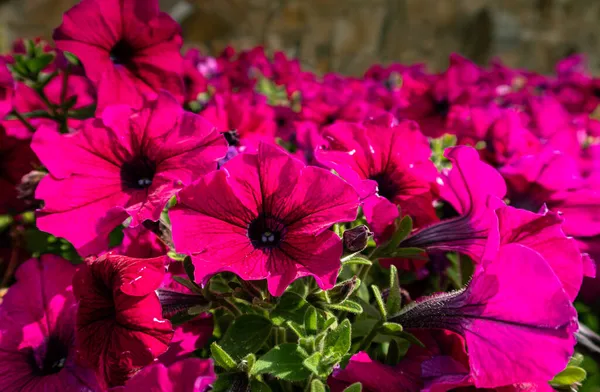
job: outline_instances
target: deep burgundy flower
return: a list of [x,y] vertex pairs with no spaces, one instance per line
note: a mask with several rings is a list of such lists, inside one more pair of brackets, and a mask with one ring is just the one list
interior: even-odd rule
[[[133,104],[127,101],[128,95],[134,92],[144,95],[155,96],[159,89],[165,89],[175,96],[179,101],[183,101],[182,60],[180,50],[182,43],[180,27],[168,14],[160,12],[158,0],[83,0],[64,14],[62,25],[54,31],[54,39],[58,48],[75,54],[83,64],[87,75],[99,88],[99,106],[104,107],[108,104],[122,103]],[[139,99],[137,104],[143,103]]]
[[89,258],[83,266],[78,270],[73,279],[73,290],[77,301],[76,342],[81,362],[94,369],[102,386],[109,387],[123,385],[128,378],[141,368],[150,364],[160,355],[166,351],[173,335],[173,330],[169,321],[162,318],[162,309],[155,291],[160,285],[165,273],[166,256],[150,259],[136,259],[109,253],[98,258]]
[[342,241],[334,232],[327,229],[335,223],[355,220],[358,204],[358,196],[351,186],[324,169],[305,165],[275,146],[260,143],[257,154],[244,153],[233,158],[218,171],[209,174],[179,193],[177,205],[169,211],[173,228],[173,238],[177,252],[191,254],[195,269],[195,277],[198,282],[204,282],[217,272],[230,271],[247,280],[267,279],[270,293],[280,296],[291,282],[303,276],[313,276],[321,288],[328,289],[334,285],[339,271]]
[[33,152],[30,147],[30,140],[17,138],[7,135],[6,130],[0,124],[0,214],[13,213],[21,212],[25,207],[23,200],[18,200],[18,194],[17,187],[21,182],[22,178],[29,173],[39,165],[39,161]]
[[431,152],[427,140],[420,132],[416,123],[407,121],[397,124],[391,118],[380,124],[368,123],[363,126],[354,124],[340,123],[329,127],[322,133],[329,145],[316,151],[316,158],[322,164],[332,169],[354,186],[361,197],[364,214],[378,241],[386,240],[393,231],[393,223],[398,214],[398,205],[404,215],[408,215],[415,219],[415,226],[422,226],[437,221],[433,204],[433,184],[438,173],[430,159]]
[[30,259],[17,270],[15,283],[4,297],[0,307],[0,390],[7,392],[63,391],[68,392],[100,392],[93,370],[76,364],[76,355],[74,322],[75,318],[75,300],[71,283],[76,268],[66,260],[54,255],[45,255],[38,259]]
[[[44,128],[37,131],[31,146],[51,173],[40,182],[35,195],[46,203],[39,213],[37,222],[38,228],[69,240],[83,256],[107,250],[108,234],[128,217],[132,217],[131,226],[135,227],[147,219],[157,221],[166,203],[183,185],[216,168],[216,161],[226,154],[226,142],[211,124],[199,116],[184,111],[174,99],[167,94],[161,93],[157,101],[149,102],[140,112],[121,104],[105,109],[102,118],[88,120],[77,133],[62,136],[52,129]],[[77,230],[72,230],[71,224],[74,220],[78,222]]]

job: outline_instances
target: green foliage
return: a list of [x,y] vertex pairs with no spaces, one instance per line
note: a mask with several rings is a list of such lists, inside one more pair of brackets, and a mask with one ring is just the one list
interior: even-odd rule
[[267,373],[284,380],[293,381],[301,381],[307,379],[310,374],[310,370],[303,365],[304,360],[308,358],[308,354],[303,348],[296,344],[286,343],[277,346],[268,351],[266,354],[259,358],[252,369],[252,374],[257,375]]
[[268,318],[253,314],[245,314],[235,319],[233,323],[227,330],[220,343],[221,347],[237,362],[250,353],[256,353],[262,346],[268,338],[272,328],[272,323]]

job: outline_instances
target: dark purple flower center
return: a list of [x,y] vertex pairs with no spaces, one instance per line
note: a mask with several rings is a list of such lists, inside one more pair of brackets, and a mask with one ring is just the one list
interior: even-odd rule
[[400,189],[397,183],[395,183],[389,174],[384,172],[370,176],[370,179],[377,182],[378,190],[378,194],[386,199],[391,200],[399,193]]
[[44,376],[54,374],[60,372],[65,365],[69,353],[67,345],[56,336],[50,336],[46,342],[45,346],[40,347],[31,352],[30,362],[34,373]]
[[133,189],[137,190],[149,188],[152,184],[152,181],[156,171],[156,165],[145,156],[140,156],[122,164],[120,173],[123,186],[128,189]]
[[435,100],[434,110],[437,114],[443,117],[447,116],[450,110],[450,104],[448,100],[444,99],[440,100]]
[[121,65],[128,65],[131,61],[134,56],[134,48],[128,42],[124,40],[119,40],[113,47],[110,52],[110,56],[111,60],[114,64]]
[[238,131],[236,130],[231,130],[222,133],[226,140],[229,146],[233,146],[234,147],[239,145],[240,140],[240,136]]
[[249,223],[247,235],[253,246],[258,249],[268,248],[267,249],[278,247],[283,239],[285,232],[285,225],[278,219],[268,215],[261,215]]

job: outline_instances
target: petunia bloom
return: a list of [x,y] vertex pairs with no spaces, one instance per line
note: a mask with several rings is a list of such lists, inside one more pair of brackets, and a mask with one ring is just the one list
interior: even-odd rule
[[499,200],[506,194],[506,186],[500,174],[492,167],[481,161],[476,150],[466,146],[460,146],[445,150],[445,155],[453,164],[452,169],[441,179],[442,183],[440,187],[441,198],[448,202],[460,216],[435,223],[418,230],[401,243],[399,247],[420,247],[430,252],[441,251],[454,251],[466,254],[473,258],[478,263],[484,255],[484,250],[495,251],[494,246],[488,246],[490,242],[495,242],[498,247],[498,221],[494,209],[504,204]]
[[[83,64],[87,75],[98,87],[100,107],[105,107],[107,102],[133,104],[128,98],[140,96],[154,97],[159,89],[165,89],[175,96],[179,101],[183,101],[183,61],[180,51],[182,39],[179,25],[167,14],[159,11],[159,0],[83,0],[64,14],[62,25],[56,29],[53,36],[58,48],[75,54]],[[143,102],[138,98],[135,103],[139,105]]]
[[305,165],[277,147],[261,143],[256,154],[244,153],[233,158],[218,171],[209,174],[178,193],[178,204],[169,211],[173,229],[173,240],[177,251],[191,255],[195,268],[195,281],[204,282],[214,274],[230,270],[246,280],[267,279],[269,291],[274,295],[281,295],[291,282],[303,276],[313,276],[321,288],[328,289],[334,285],[339,271],[342,241],[334,232],[327,229],[337,222],[354,221],[358,206],[358,196],[350,185],[324,169]]
[[437,221],[433,204],[432,185],[438,172],[430,160],[431,152],[427,139],[421,134],[416,123],[405,120],[399,124],[388,118],[387,124],[383,118],[380,123],[373,122],[363,125],[344,123],[338,123],[326,128],[322,135],[329,145],[316,151],[316,158],[322,164],[334,170],[343,178],[353,185],[361,197],[364,214],[377,240],[386,240],[393,230],[393,223],[398,214],[398,205],[404,215],[410,215],[419,227]]
[[160,285],[164,276],[167,258],[137,259],[110,254],[96,258],[89,258],[83,266],[78,270],[73,279],[73,288],[77,303],[76,332],[76,342],[81,362],[94,369],[103,388],[121,385],[139,369],[150,364],[160,355],[166,351],[173,335],[173,330],[169,321],[162,318],[162,309],[155,291]]
[[562,230],[563,218],[559,214],[549,211],[544,205],[538,214],[532,212],[508,206],[496,210],[499,219],[500,239],[501,244],[518,243],[535,251],[542,256],[557,275],[570,299],[574,300],[578,293],[583,280],[585,264],[575,239],[567,237]]
[[3,59],[0,59],[0,121],[13,109],[13,101],[12,103],[15,87],[15,83],[12,76]]
[[564,369],[574,349],[575,341],[574,333],[578,330],[577,314],[561,283],[546,261],[537,253],[519,244],[511,244],[501,247],[495,259],[486,261],[476,272],[469,286],[465,289],[450,293],[431,296],[418,301],[403,310],[394,320],[408,329],[446,329],[464,336],[468,350],[470,370],[475,386],[482,388],[491,388],[520,383],[547,382]]
[[211,385],[216,381],[213,362],[209,359],[189,358],[175,363],[167,367],[160,363],[154,364],[143,369],[133,377],[122,387],[110,389],[110,392],[136,392],[140,391],[181,392],[205,392],[209,390]]
[[[183,110],[169,94],[161,94],[157,101],[150,102],[140,112],[123,105],[112,106],[106,109],[101,118],[86,121],[77,133],[62,136],[52,129],[42,127],[34,136],[31,146],[50,173],[40,183],[36,191],[36,197],[44,201],[44,208],[39,211],[37,223],[38,228],[69,240],[82,255],[96,254],[107,249],[109,232],[130,216],[132,228],[147,220],[157,221],[167,201],[184,185],[216,168],[217,160],[225,155],[227,147],[224,139],[213,126],[201,117]],[[72,221],[77,221],[77,230],[72,230]]]
[[66,260],[54,255],[44,255],[39,259],[30,259],[17,270],[15,283],[8,291],[0,305],[0,390],[7,392],[63,391],[68,392],[100,392],[93,370],[76,364],[76,351],[74,335],[75,303],[71,283],[76,268]]

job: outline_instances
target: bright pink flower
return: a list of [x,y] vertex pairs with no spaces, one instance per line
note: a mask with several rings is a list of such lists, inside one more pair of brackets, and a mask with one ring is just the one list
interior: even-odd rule
[[368,392],[407,392],[416,391],[439,392],[462,386],[472,385],[472,380],[469,373],[468,357],[465,351],[464,339],[455,333],[447,330],[413,330],[414,335],[426,346],[422,347],[413,344],[399,363],[393,366],[383,364],[373,360],[364,352],[360,352],[354,355],[344,369],[335,369],[328,383],[333,392],[340,392],[349,385],[356,382],[361,382],[364,390]]
[[202,64],[200,63],[201,59],[201,53],[196,49],[191,49],[186,52],[183,63],[183,81],[185,89],[185,102],[194,101],[198,99],[198,95],[207,91],[207,78],[201,71]]
[[[31,146],[51,173],[40,182],[35,196],[45,202],[44,208],[39,212],[37,224],[40,229],[69,240],[83,256],[107,250],[107,235],[128,217],[132,217],[131,227],[135,227],[147,219],[156,221],[168,200],[184,185],[215,168],[217,160],[225,155],[226,145],[224,138],[203,118],[183,110],[174,99],[162,93],[156,101],[148,103],[141,111],[134,111],[129,107],[118,105],[107,108],[101,119],[87,120],[78,132],[70,135],[61,135],[51,129],[43,128],[36,133]],[[71,230],[72,221],[78,221],[77,230]]]
[[362,200],[364,214],[377,239],[385,241],[393,230],[393,223],[398,214],[398,205],[404,215],[410,215],[418,227],[437,221],[433,205],[432,184],[438,174],[430,159],[431,152],[427,140],[420,132],[416,123],[407,121],[399,124],[391,123],[385,124],[367,124],[363,126],[355,124],[341,123],[325,128],[323,136],[328,143],[328,147],[316,150],[317,161],[334,170],[357,190]]
[[169,211],[173,227],[173,239],[178,252],[190,254],[195,266],[195,277],[198,282],[205,282],[210,276],[223,271],[230,271],[247,280],[267,279],[269,290],[273,295],[281,295],[291,282],[303,276],[313,276],[321,288],[328,289],[334,285],[339,271],[342,242],[336,234],[327,229],[335,223],[355,220],[358,204],[358,196],[351,186],[324,169],[304,165],[277,147],[261,143],[256,154],[241,154],[226,163],[221,170],[209,174],[179,193],[177,205]]
[[176,362],[189,357],[195,350],[203,348],[212,336],[214,324],[211,315],[207,313],[198,316],[191,320],[183,324],[176,327],[174,333],[172,340],[167,351],[158,358],[160,362],[168,366]]
[[466,146],[460,146],[445,150],[445,156],[452,162],[453,167],[441,180],[441,198],[448,202],[455,209],[459,216],[436,223],[418,230],[401,243],[400,247],[420,247],[430,252],[441,251],[454,251],[468,255],[478,262],[482,259],[485,250],[493,251],[494,247],[490,244],[495,242],[495,249],[498,245],[498,222],[494,211],[501,203],[498,199],[503,198],[506,192],[506,186],[501,176],[495,169],[481,161],[476,150]]
[[228,93],[215,95],[204,110],[200,113],[203,117],[215,125],[220,132],[236,131],[239,137],[239,141],[229,140],[229,144],[235,146],[241,145],[244,146],[248,145],[255,148],[259,141],[272,142],[276,131],[276,125],[274,119],[275,114],[273,108],[269,106],[263,96],[253,94]]
[[212,360],[195,358],[190,358],[175,363],[167,367],[163,364],[159,363],[151,365],[143,369],[133,377],[122,387],[110,389],[110,392],[136,392],[140,391],[157,392],[203,392],[208,391],[210,386],[215,382],[217,377],[214,371]]
[[0,390],[7,392],[31,392],[42,391],[91,392],[100,391],[92,370],[75,364],[76,351],[74,341],[75,300],[73,296],[71,282],[76,268],[67,261],[55,255],[45,255],[38,259],[30,259],[19,268],[16,274],[16,283],[11,287],[0,305]]
[[[63,14],[63,24],[54,32],[54,39],[58,48],[75,54],[83,64],[87,75],[99,88],[99,107],[104,107],[108,104],[125,103],[134,106],[133,102],[125,100],[135,93],[153,97],[159,89],[165,89],[174,95],[179,101],[183,100],[182,61],[180,50],[182,43],[180,27],[168,14],[160,12],[158,0],[84,0]],[[139,98],[135,104],[142,104]]]
[[509,185],[509,197],[511,205],[531,211],[537,212],[545,202],[550,210],[562,213],[565,220],[563,228],[566,234],[573,236],[594,236],[600,234],[600,191],[597,185],[585,179],[579,169],[577,160],[573,157],[552,149],[548,149],[538,154],[525,156],[518,160],[502,168],[501,172]]
[[4,60],[0,58],[0,120],[4,118],[13,108],[13,99],[15,84],[11,73],[7,67]]
[[123,385],[126,380],[139,369],[150,364],[160,355],[166,351],[173,334],[171,323],[162,318],[162,309],[155,291],[160,285],[165,273],[166,256],[150,259],[137,259],[110,254],[96,258],[89,258],[73,277],[73,289],[77,301],[76,342],[81,361],[94,369],[102,386],[107,387]]
[[447,329],[462,335],[465,339],[469,355],[470,371],[476,387],[491,388],[520,383],[546,382],[564,369],[574,349],[577,327],[577,314],[556,275],[545,260],[537,253],[519,244],[510,244],[501,247],[494,260],[486,260],[483,266],[478,268],[470,284],[466,289],[446,294],[435,295],[418,301],[406,308],[394,319],[408,329]]
[[157,235],[140,225],[136,227],[128,227],[123,230],[123,241],[117,246],[110,249],[111,253],[136,258],[150,258],[167,255],[168,247],[159,239]]
[[0,190],[0,214],[15,213],[23,211],[25,207],[24,201],[18,199],[17,187],[21,182],[22,178],[38,166],[39,162],[37,158],[30,147],[30,141],[26,139],[20,139],[7,135],[4,127],[0,126]]
[[546,260],[561,282],[570,299],[574,300],[581,286],[584,274],[584,261],[575,240],[566,236],[562,230],[562,224],[564,220],[559,214],[550,211],[544,206],[540,212],[536,213],[507,206],[496,210],[499,219],[500,237],[501,244],[519,243],[537,252]]

